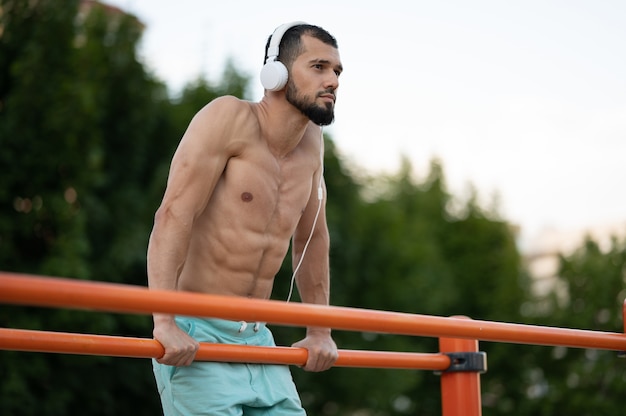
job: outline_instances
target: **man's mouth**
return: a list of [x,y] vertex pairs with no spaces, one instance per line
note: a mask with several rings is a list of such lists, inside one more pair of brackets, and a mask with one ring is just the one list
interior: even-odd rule
[[336,100],[336,98],[334,94],[330,93],[323,93],[318,96],[321,98],[329,99],[334,103]]

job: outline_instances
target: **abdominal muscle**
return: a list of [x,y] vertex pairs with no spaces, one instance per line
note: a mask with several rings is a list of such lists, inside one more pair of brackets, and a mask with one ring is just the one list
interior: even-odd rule
[[243,233],[232,229],[220,231],[221,235],[209,234],[201,235],[197,233],[192,238],[187,260],[179,279],[179,289],[189,291],[232,296],[242,296],[254,298],[266,299],[270,297],[273,285],[274,277],[280,267],[288,249],[288,244],[270,246],[269,241],[274,239],[270,236],[259,236],[252,233]]
[[215,294],[266,299],[270,297],[275,275],[279,270],[289,248],[290,239],[293,234],[311,190],[304,180],[296,184],[297,177],[286,179],[282,187],[264,178],[257,170],[255,183],[243,183],[237,180],[220,180],[206,209],[194,223],[187,258],[178,282],[178,288],[182,290]]

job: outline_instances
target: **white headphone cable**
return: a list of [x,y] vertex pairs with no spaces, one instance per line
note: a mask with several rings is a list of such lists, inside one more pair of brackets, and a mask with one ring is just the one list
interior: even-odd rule
[[305,256],[308,247],[313,235],[319,215],[321,210],[323,199],[323,190],[322,185],[324,169],[323,156],[324,156],[323,147],[323,129],[322,127],[320,137],[320,157],[321,167],[320,178],[317,191],[318,195],[318,201],[319,201],[316,213],[311,229],[309,236],[305,244],[301,255],[297,265],[294,270],[291,279],[289,293],[286,301],[289,302],[291,298],[293,291],[295,279],[296,275],[299,270]]

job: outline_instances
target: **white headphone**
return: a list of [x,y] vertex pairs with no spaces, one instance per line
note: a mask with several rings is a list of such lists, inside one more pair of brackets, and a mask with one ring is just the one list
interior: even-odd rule
[[267,58],[260,75],[262,86],[267,90],[274,91],[278,91],[285,87],[288,79],[288,71],[284,64],[277,60],[279,53],[279,46],[283,36],[289,29],[295,26],[306,24],[305,22],[295,21],[295,22],[284,24],[276,28],[270,39],[270,43],[267,52]]

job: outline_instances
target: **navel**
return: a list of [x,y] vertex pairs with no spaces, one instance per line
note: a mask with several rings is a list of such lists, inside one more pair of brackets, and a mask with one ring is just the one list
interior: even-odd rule
[[245,202],[251,202],[253,199],[253,195],[249,192],[243,192],[241,195],[241,200]]

